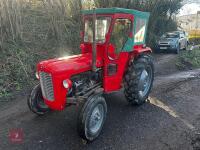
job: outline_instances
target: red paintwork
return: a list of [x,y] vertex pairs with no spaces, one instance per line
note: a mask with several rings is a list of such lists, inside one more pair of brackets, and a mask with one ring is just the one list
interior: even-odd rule
[[[67,90],[63,86],[63,80],[72,78],[71,76],[82,73],[87,71],[92,70],[92,43],[82,43],[80,46],[82,54],[73,56],[72,57],[52,59],[40,62],[37,66],[37,72],[43,71],[51,74],[53,83],[54,92],[54,96],[55,100],[52,102],[44,98],[45,103],[53,110],[63,110],[66,104]],[[114,20],[117,18],[127,18],[133,21],[134,23],[134,19],[133,15],[127,14],[117,14],[111,15],[109,14],[105,15],[105,14],[101,16],[111,16],[112,20],[111,26],[108,32],[108,37],[104,44],[97,44],[97,56],[96,60],[97,60],[96,64],[97,68],[103,68],[103,84],[104,92],[108,93],[119,90],[122,86],[121,85],[123,77],[130,59],[134,59],[136,57],[141,53],[146,52],[151,52],[151,48],[145,48],[141,45],[135,46],[133,48],[134,52],[121,52],[118,56],[113,53],[117,59],[111,61],[108,57],[108,52],[114,52],[114,47],[109,43],[109,39],[112,32],[112,28],[114,24]],[[107,70],[109,64],[112,63],[117,64],[118,68],[116,75],[109,76]],[[90,16],[90,15],[83,17],[86,18]],[[84,36],[84,33],[81,34]]]
[[[118,58],[119,59],[117,59],[113,61],[107,60],[109,59],[105,60],[104,75],[104,79],[103,83],[104,91],[108,93],[111,92],[119,90],[121,87],[121,85],[124,73],[125,73],[125,69],[128,67],[126,67],[128,63],[129,57],[129,53],[127,52],[121,52]],[[112,63],[117,64],[118,67],[117,72],[115,75],[109,76],[107,70],[108,70],[107,67],[109,63]]]
[[[90,53],[86,53],[84,54],[76,55],[71,57],[65,58],[50,59],[50,60],[40,62],[37,66],[37,71],[39,72],[44,71],[42,72],[46,72],[52,75],[52,78],[54,90],[54,94],[55,100],[52,102],[44,98],[45,102],[49,107],[53,109],[60,110],[64,109],[66,101],[67,91],[63,86],[63,80],[68,79],[70,79],[73,75],[88,71],[92,69],[91,65],[92,63],[92,54]],[[98,57],[97,60],[97,65],[98,67],[102,67],[103,63],[102,62],[102,58]]]
[[[117,91],[118,90],[122,87],[121,85],[124,73],[125,73],[127,67],[126,67],[129,61],[129,53],[127,52],[121,52],[118,57],[116,54],[112,54],[117,58],[114,60],[110,60],[108,57],[108,53],[114,51],[114,46],[113,46],[109,43],[110,37],[111,34],[115,23],[115,19],[121,18],[125,18],[131,20],[133,25],[134,20],[134,16],[130,14],[123,14],[117,13],[113,15],[113,20],[111,24],[111,27],[109,31],[108,38],[109,36],[107,43],[108,47],[104,54],[104,78],[103,83],[104,91],[108,93],[109,92]],[[108,65],[113,63],[117,65],[118,69],[117,68],[117,72],[115,75],[109,76],[107,71],[108,69]]]
[[151,53],[152,52],[151,48],[147,47],[144,48],[143,45],[137,45],[133,47],[135,48],[134,49],[133,53],[135,57],[137,57],[142,53]]

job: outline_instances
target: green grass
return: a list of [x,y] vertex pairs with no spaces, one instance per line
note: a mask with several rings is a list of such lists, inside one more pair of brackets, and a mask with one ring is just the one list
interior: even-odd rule
[[177,66],[179,70],[187,70],[191,69],[200,68],[200,49],[194,49],[196,50],[189,51],[185,51],[181,52],[177,59],[176,63],[176,67]]

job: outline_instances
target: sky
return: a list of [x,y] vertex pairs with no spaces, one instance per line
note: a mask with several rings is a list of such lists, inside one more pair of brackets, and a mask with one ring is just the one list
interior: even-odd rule
[[181,9],[179,14],[177,15],[180,16],[191,14],[196,14],[198,10],[199,12],[200,10],[200,3],[196,4],[198,3],[193,3],[189,4],[185,4]]

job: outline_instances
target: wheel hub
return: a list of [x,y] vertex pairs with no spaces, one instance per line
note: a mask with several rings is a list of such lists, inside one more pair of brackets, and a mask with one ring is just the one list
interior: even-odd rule
[[139,89],[143,91],[147,85],[148,83],[148,74],[146,70],[143,70],[141,74],[141,76],[139,82]]
[[139,92],[140,96],[143,96],[141,97],[145,96],[148,91],[148,90],[150,86],[150,76],[146,69],[144,69],[141,73],[141,75],[139,81],[139,86],[138,84],[139,88]]
[[100,104],[96,106],[93,110],[91,115],[89,119],[89,128],[90,132],[94,134],[99,131],[99,130],[101,127],[101,125],[103,121],[103,114],[104,116],[103,110],[103,106]]

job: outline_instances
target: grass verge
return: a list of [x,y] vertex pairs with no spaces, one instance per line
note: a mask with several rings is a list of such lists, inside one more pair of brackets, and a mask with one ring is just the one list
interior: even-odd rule
[[[72,53],[70,48],[64,47],[65,46],[61,47],[52,44],[47,47],[43,47],[43,50],[40,45],[38,48],[29,47],[26,45],[9,42],[11,43],[8,43],[5,49],[1,51],[0,56],[0,102],[9,100],[19,93],[20,94],[31,88],[38,82],[35,77],[36,65],[40,61],[52,58],[65,56],[66,55],[71,55]],[[77,54],[77,49],[73,53]]]
[[200,49],[195,49],[191,51],[185,51],[181,52],[177,59],[176,63],[176,67],[177,66],[179,70],[188,70],[198,68],[200,68]]

